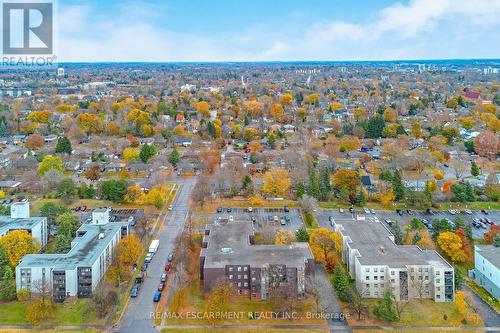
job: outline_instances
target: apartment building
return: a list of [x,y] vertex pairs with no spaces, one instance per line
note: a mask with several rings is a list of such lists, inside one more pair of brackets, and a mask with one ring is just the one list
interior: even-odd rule
[[221,225],[207,225],[204,235],[200,257],[200,278],[204,284],[205,292],[209,292],[217,283],[228,282],[232,284],[236,293],[255,299],[268,299],[274,290],[281,288],[300,298],[304,296],[306,289],[306,280],[314,274],[314,259],[308,243],[293,243],[289,245],[254,245],[254,231],[251,222],[235,222]]
[[343,243],[342,259],[347,266],[349,274],[355,281],[356,288],[363,297],[370,298],[381,298],[387,288],[391,288],[395,299],[404,301],[419,298],[432,299],[437,302],[454,301],[454,271],[452,266],[434,250],[426,250],[414,245],[397,245],[394,240],[394,236],[384,224],[375,222],[346,220],[333,223],[334,230],[342,235]]
[[25,230],[33,236],[38,242],[39,240],[42,250],[46,247],[48,239],[47,222],[47,217],[30,217],[30,206],[29,202],[16,202],[11,204],[10,208],[11,212],[10,216],[0,216],[0,237],[1,237],[14,230]]
[[496,247],[493,245],[475,245],[474,260],[475,264],[475,268],[469,272],[470,276],[475,280],[477,284],[487,290],[490,294],[496,298],[500,298],[500,247]]
[[105,274],[108,267],[111,263],[114,248],[122,238],[129,234],[129,222],[112,223],[108,222],[83,224],[77,231],[68,253],[62,254],[29,254],[23,257],[16,269],[16,290],[29,290],[35,293],[42,292],[41,288],[51,291],[54,301],[61,302],[70,297],[86,298],[91,296],[93,292]]

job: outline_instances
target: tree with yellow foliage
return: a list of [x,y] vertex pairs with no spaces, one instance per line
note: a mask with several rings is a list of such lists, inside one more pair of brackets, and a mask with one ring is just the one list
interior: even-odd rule
[[31,301],[26,308],[26,312],[25,315],[26,319],[31,325],[35,326],[40,324],[44,321],[48,319],[52,316],[54,307],[51,299],[37,299]]
[[244,131],[243,137],[245,141],[251,141],[259,139],[259,132],[254,128],[245,128]]
[[263,147],[258,140],[254,140],[249,143],[248,147],[252,153],[253,152],[259,153],[263,151]]
[[332,102],[329,106],[329,110],[333,112],[337,110],[339,110],[343,108],[345,106],[342,103],[338,102],[334,102],[336,101]]
[[8,255],[9,265],[13,268],[17,266],[24,255],[31,253],[35,253],[39,251],[40,247],[39,242],[26,230],[13,230],[0,238],[0,245],[4,248]]
[[312,93],[304,99],[304,104],[314,105],[318,103],[319,99],[319,94],[317,93]]
[[342,239],[339,233],[332,231],[330,231],[326,228],[316,228],[311,231],[309,238],[309,243],[312,252],[316,261],[324,264],[330,254],[334,254],[336,252],[340,254],[342,251]]
[[274,244],[279,245],[285,245],[289,244],[294,241],[296,241],[296,239],[295,235],[291,230],[283,228],[279,228],[281,229],[278,229],[275,235],[274,242]]
[[137,148],[128,147],[124,149],[122,155],[123,159],[126,161],[138,160],[140,156],[140,150],[141,149]]
[[210,115],[210,106],[208,102],[204,101],[200,101],[196,103],[196,111],[205,117],[209,117]]
[[267,193],[273,197],[284,197],[291,185],[291,180],[287,170],[280,168],[272,168],[264,174],[264,182],[262,188],[263,192]]
[[344,136],[340,141],[340,151],[348,153],[352,151],[357,150],[361,147],[361,144],[360,139],[354,136]]
[[284,110],[281,104],[277,103],[275,103],[271,105],[269,109],[269,114],[275,121],[279,120],[283,117],[284,113]]
[[384,121],[394,123],[397,121],[397,117],[398,115],[397,111],[391,108],[386,108],[383,115]]
[[250,205],[255,207],[262,206],[264,203],[264,199],[258,194],[253,194],[253,195],[249,197],[248,201]]
[[252,100],[248,101],[243,102],[243,110],[246,112],[252,114],[250,115],[254,117],[258,116],[261,116],[264,110],[264,105],[263,103],[256,100]]
[[367,116],[365,108],[361,107],[356,107],[354,111],[354,117],[356,121],[363,120],[361,119],[366,119]]
[[27,117],[27,119],[37,123],[41,123],[45,124],[49,123],[50,118],[51,116],[51,112],[47,110],[42,110],[44,111],[34,111],[30,113]]
[[416,121],[412,123],[412,126],[411,133],[414,138],[421,138],[422,136],[421,123],[418,121]]
[[129,203],[141,203],[143,200],[145,195],[141,188],[138,184],[132,184],[134,185],[130,185],[127,189],[127,191],[124,197],[124,200]]
[[357,189],[361,185],[361,181],[358,172],[354,170],[350,170],[345,168],[340,168],[332,177],[332,184],[334,188],[340,190],[345,189],[351,194],[355,194]]
[[178,125],[174,127],[173,131],[174,135],[181,137],[185,137],[186,136],[185,127],[183,125],[179,124]]
[[301,107],[297,109],[297,116],[304,122],[306,120],[308,113],[308,112],[307,108]]
[[404,243],[408,245],[418,245],[420,248],[425,249],[433,249],[435,248],[432,236],[428,230],[427,229],[424,229],[420,230],[411,230],[406,234],[404,239]]
[[452,262],[457,263],[462,263],[467,261],[467,257],[464,251],[463,245],[461,240],[459,236],[453,232],[444,232],[439,234],[437,238],[437,244],[442,251],[450,258]]
[[381,193],[378,193],[377,196],[378,201],[385,207],[387,207],[391,205],[394,201],[395,197],[395,194],[392,188],[388,188]]
[[97,133],[102,132],[104,127],[102,119],[98,116],[94,114],[86,113],[82,113],[77,116],[77,119],[80,125],[84,131],[88,134],[93,133]]
[[119,134],[119,129],[115,122],[114,121],[110,121],[108,125],[107,130],[108,135],[113,136],[115,136]]
[[70,113],[76,110],[77,108],[77,106],[75,106],[62,103],[55,107],[55,111],[63,113]]
[[285,106],[287,106],[291,104],[293,100],[293,95],[289,92],[285,93],[281,96],[281,104]]

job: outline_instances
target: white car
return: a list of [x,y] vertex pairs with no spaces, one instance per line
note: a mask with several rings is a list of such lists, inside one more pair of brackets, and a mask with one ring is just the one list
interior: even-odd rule
[[367,214],[370,214],[370,210],[368,208],[364,208],[364,212]]
[[134,221],[134,217],[132,216],[131,215],[128,219],[128,222],[133,222]]
[[172,211],[173,207],[171,204],[168,208],[169,211]]
[[248,212],[253,212],[253,208],[251,207],[249,207],[248,210]]
[[233,215],[229,216],[229,221],[232,222],[234,221],[234,217],[232,216]]
[[449,212],[451,215],[454,215],[458,212],[456,210],[452,209],[450,209]]
[[462,211],[469,215],[473,214],[471,213],[473,212],[469,209],[464,209],[466,210]]
[[344,209],[343,208],[339,208],[339,212],[342,213],[344,213]]
[[374,219],[373,217],[374,222],[379,223],[380,222],[379,218],[375,216]]
[[375,210],[374,209],[370,209],[370,211],[372,214],[376,214]]

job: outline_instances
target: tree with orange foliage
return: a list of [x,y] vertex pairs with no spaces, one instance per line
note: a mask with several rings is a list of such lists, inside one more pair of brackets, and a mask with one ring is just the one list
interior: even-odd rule
[[36,150],[42,147],[45,143],[44,138],[41,136],[36,134],[33,134],[29,135],[27,140],[25,144],[27,148],[34,150]]
[[469,261],[472,261],[473,257],[473,254],[471,245],[469,240],[463,228],[460,228],[455,231],[455,234],[459,236],[461,240],[463,250],[466,256]]
[[451,191],[451,187],[454,183],[454,181],[452,180],[446,180],[443,184],[443,192],[448,193],[452,192]]
[[493,244],[494,239],[495,235],[500,235],[500,225],[494,225],[492,226],[491,226],[489,231],[484,234],[484,243],[487,244]]
[[269,109],[269,115],[275,120],[279,120],[283,117],[284,113],[284,110],[281,104],[277,103],[275,103],[271,105]]
[[248,148],[249,148],[251,152],[261,152],[263,151],[263,147],[258,140],[254,140],[249,143]]
[[499,144],[499,140],[497,135],[490,131],[487,130],[480,133],[473,141],[474,145],[474,150],[481,156],[489,158],[494,158],[498,154],[500,145]]
[[220,153],[217,149],[213,148],[209,150],[205,150],[200,153],[200,159],[203,161],[207,171],[212,174],[219,166],[221,161],[221,155]]
[[210,105],[205,101],[201,101],[196,104],[196,111],[201,114],[205,117],[209,117],[210,115]]

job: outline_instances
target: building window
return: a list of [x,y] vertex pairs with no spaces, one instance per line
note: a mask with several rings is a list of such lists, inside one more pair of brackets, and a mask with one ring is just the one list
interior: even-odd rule
[[247,271],[248,269],[249,268],[245,266],[244,269],[244,271]]
[[436,295],[436,299],[440,299],[440,295]]
[[374,280],[378,280],[378,276],[374,276]]
[[366,272],[370,272],[370,268],[366,268],[365,270]]
[[438,283],[440,283],[440,279],[436,279],[436,283],[440,284]]
[[379,285],[381,286],[379,287],[384,288],[385,284],[384,285],[383,283]]
[[233,271],[233,267],[229,267],[229,271],[232,272]]
[[378,288],[378,284],[374,284],[374,287],[377,288]]
[[380,280],[384,280],[384,276],[380,276]]
[[366,288],[370,288],[370,284],[366,284]]
[[248,279],[248,275],[246,273],[244,276],[244,279]]
[[391,283],[395,283],[395,279],[391,279]]
[[241,267],[239,265],[237,268],[238,271],[241,271]]
[[384,272],[384,268],[380,268],[380,272]]
[[244,287],[248,287],[248,283],[246,281],[244,284]]
[[238,282],[238,287],[241,287],[241,282]]
[[440,271],[436,271],[436,276],[439,276],[440,275]]
[[229,279],[232,280],[233,279],[233,275],[229,275]]
[[369,280],[369,276],[366,276],[366,280]]
[[378,272],[378,268],[374,268],[374,272]]
[[390,271],[391,275],[395,275],[395,271],[391,271],[391,273]]

